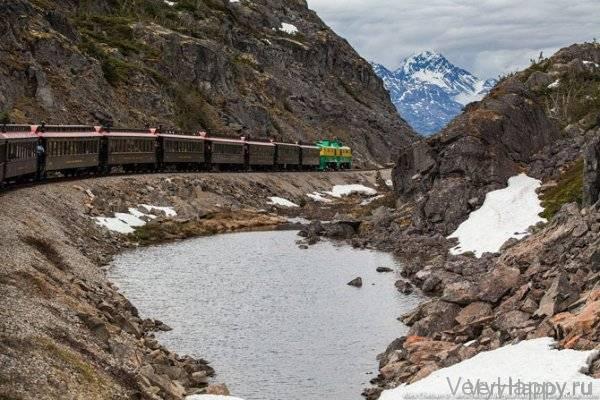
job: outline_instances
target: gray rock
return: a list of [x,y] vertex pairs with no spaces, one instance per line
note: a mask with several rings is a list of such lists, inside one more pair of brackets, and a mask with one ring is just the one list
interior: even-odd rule
[[555,278],[543,297],[540,302],[539,307],[535,313],[535,316],[542,317],[550,317],[564,310],[579,297],[579,291],[576,286],[571,284],[566,274],[562,273]]
[[481,319],[488,316],[492,314],[492,308],[489,303],[479,302],[475,302],[470,304],[461,310],[456,317],[457,322],[462,325],[467,325],[473,322]]
[[447,302],[463,305],[469,304],[477,299],[478,291],[476,286],[470,282],[466,281],[461,281],[447,285],[444,289],[441,299]]
[[349,286],[360,287],[362,287],[363,283],[362,278],[360,277],[358,277],[349,282],[348,283]]

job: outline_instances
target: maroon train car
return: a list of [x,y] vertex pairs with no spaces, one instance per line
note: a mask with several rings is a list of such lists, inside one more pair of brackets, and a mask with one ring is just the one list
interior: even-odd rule
[[37,128],[38,135],[41,139],[45,152],[45,159],[44,168],[46,172],[79,170],[94,169],[98,168],[100,163],[100,148],[102,136],[99,132],[101,127],[87,126],[61,126],[43,125]]
[[207,160],[207,141],[204,135],[200,134],[196,136],[171,134],[164,134],[160,133],[158,136],[161,150],[162,148],[162,162],[165,164],[183,165],[188,164],[204,164]]
[[295,169],[300,166],[301,158],[301,147],[297,144],[279,142],[275,142],[276,148],[276,159],[275,163],[279,168],[288,169]]
[[2,142],[0,148],[4,154],[0,158],[0,162],[2,165],[2,180],[8,181],[23,177],[34,176],[37,172],[37,159],[36,148],[39,142],[39,139],[35,132],[37,126],[23,125],[2,125],[0,128],[0,139]]
[[215,165],[245,166],[245,157],[246,153],[244,140],[224,137],[207,137],[206,140],[208,140],[210,144],[211,163]]
[[156,129],[152,128],[146,129],[112,128],[104,128],[101,132],[105,142],[106,150],[106,165],[110,168],[116,166],[121,166],[126,170],[132,170],[153,167],[157,164],[157,149],[158,145],[157,138]]
[[248,139],[249,140],[243,139],[247,146],[248,156],[248,165],[251,167],[258,167],[273,166],[275,161],[276,145],[270,141],[264,141]]
[[301,149],[301,160],[302,168],[306,170],[316,170],[320,165],[320,148],[316,146],[310,145],[300,145]]

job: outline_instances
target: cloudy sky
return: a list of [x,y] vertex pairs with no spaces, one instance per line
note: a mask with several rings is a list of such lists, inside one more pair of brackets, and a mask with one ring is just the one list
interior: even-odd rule
[[496,77],[500,74],[516,70],[528,65],[530,59],[538,56],[541,50],[547,56],[560,48],[576,42],[590,41],[596,36],[600,41],[600,0],[308,0],[309,6],[318,13],[324,21],[339,34],[347,39],[364,58],[381,63],[393,69],[406,57],[427,49],[438,51],[447,56],[451,62],[467,69],[483,78]]

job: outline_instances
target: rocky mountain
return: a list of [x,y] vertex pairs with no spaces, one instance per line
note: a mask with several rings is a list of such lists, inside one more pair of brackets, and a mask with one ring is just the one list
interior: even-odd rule
[[0,44],[0,119],[20,123],[44,121],[54,123],[110,123],[123,126],[161,125],[189,131],[204,129],[211,133],[277,137],[282,139],[312,141],[318,138],[337,136],[355,148],[358,164],[386,163],[396,151],[415,139],[411,129],[397,115],[381,82],[368,63],[319,19],[303,0],[284,1],[280,0],[235,1],[223,0],[143,0],[135,1],[113,0],[89,1],[0,0],[2,40]]
[[[412,283],[432,298],[401,319],[411,328],[406,336],[396,339],[380,357],[380,374],[370,382],[378,386],[364,391],[368,399],[377,399],[381,391],[420,380],[435,371],[469,359],[481,352],[493,350],[523,340],[552,336],[560,349],[587,350],[597,348],[600,336],[598,326],[600,304],[597,289],[600,267],[600,138],[600,44],[594,42],[569,46],[519,72],[507,76],[480,102],[468,105],[463,113],[438,134],[401,153],[393,175],[398,207],[376,210],[361,226],[362,237],[352,239],[354,245],[392,248],[405,264],[398,287],[408,292]],[[510,238],[495,252],[455,254],[451,250],[457,243],[447,237],[475,210],[480,209],[489,191],[506,187],[508,178],[522,173],[542,181],[538,193],[547,223],[538,223],[525,239]],[[492,220],[510,219],[515,216],[499,206],[477,232],[485,242]],[[600,377],[600,360],[591,361],[589,376]]]
[[[468,105],[463,113],[438,134],[402,153],[394,173],[395,188],[403,199],[417,199],[416,225],[436,229],[447,235],[466,219],[467,214],[481,205],[487,192],[506,186],[507,178],[523,171],[545,182],[550,181],[554,188],[548,201],[555,202],[553,213],[568,201],[581,201],[582,163],[576,164],[586,144],[599,133],[600,115],[600,44],[588,43],[563,49],[548,59],[542,60],[523,71],[506,77],[480,102]],[[566,173],[571,173],[563,186],[555,187],[557,181]]]
[[442,129],[455,117],[461,113],[466,104],[480,100],[496,83],[495,79],[481,80],[467,71],[452,64],[443,55],[430,51],[426,51],[406,59],[398,69],[391,71],[379,64],[373,64],[375,72],[382,78],[393,102],[401,116],[419,133],[426,135],[430,135]]

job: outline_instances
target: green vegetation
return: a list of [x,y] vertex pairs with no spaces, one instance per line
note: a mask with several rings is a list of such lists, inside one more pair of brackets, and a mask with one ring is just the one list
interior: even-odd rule
[[6,124],[10,123],[10,117],[8,112],[6,111],[2,111],[4,112],[0,112],[0,124]]
[[583,198],[583,177],[584,163],[583,159],[579,159],[568,169],[560,177],[557,185],[547,190],[541,195],[542,205],[545,210],[539,215],[549,220],[557,213],[564,204],[575,202],[581,205]]
[[188,87],[177,86],[170,89],[174,95],[176,110],[176,120],[180,128],[187,131],[191,131],[196,130],[201,127],[211,132],[223,132],[224,128],[218,112],[207,100],[203,94],[199,90]]
[[135,38],[132,24],[136,21],[130,17],[95,15],[89,16],[82,16],[75,19],[75,23],[80,33],[88,39],[92,39],[97,43],[102,43],[109,47],[117,49],[125,56],[134,55],[140,55],[149,58],[154,58],[158,56],[158,52],[154,49],[143,42]]
[[80,355],[68,348],[58,344],[45,337],[39,337],[38,342],[40,346],[46,349],[53,357],[57,361],[63,362],[65,364],[75,373],[85,380],[88,384],[102,385],[105,383],[102,378],[91,365],[85,362]]

